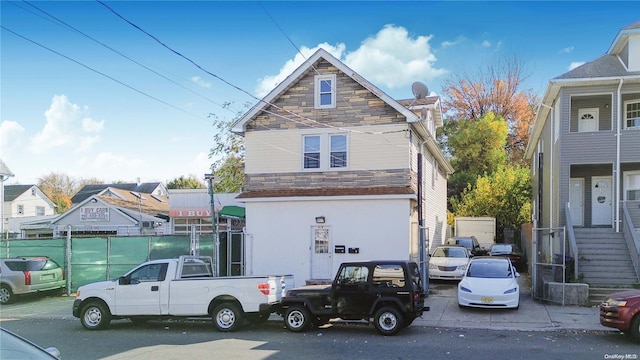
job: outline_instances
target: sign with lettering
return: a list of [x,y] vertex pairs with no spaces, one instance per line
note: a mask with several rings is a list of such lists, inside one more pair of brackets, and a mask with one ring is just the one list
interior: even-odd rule
[[109,207],[81,207],[80,210],[80,221],[109,221]]
[[[172,218],[211,218],[211,208],[192,207],[190,208],[175,208],[169,210],[169,216]],[[216,213],[218,210],[216,208]]]

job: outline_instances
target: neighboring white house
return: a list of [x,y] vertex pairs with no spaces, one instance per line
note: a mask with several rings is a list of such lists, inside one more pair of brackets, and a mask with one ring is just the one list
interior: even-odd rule
[[432,247],[443,242],[446,235],[447,179],[453,170],[435,142],[435,129],[443,124],[439,98],[418,96],[414,99],[399,101],[394,100],[321,48],[256,105],[232,125],[232,131],[243,135],[246,147],[245,168],[246,179],[244,192],[237,197],[246,206],[246,234],[247,274],[273,273],[294,274],[297,285],[307,282],[323,282],[331,279],[341,262],[368,259],[393,259],[420,260],[421,239]]
[[20,225],[26,222],[54,217],[55,213],[55,204],[35,185],[4,185],[3,208],[3,228],[5,232],[4,237],[15,237],[20,235]]

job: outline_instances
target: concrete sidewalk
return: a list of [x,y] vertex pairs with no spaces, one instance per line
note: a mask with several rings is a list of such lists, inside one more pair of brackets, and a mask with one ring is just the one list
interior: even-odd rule
[[496,330],[512,330],[535,331],[555,330],[618,331],[602,326],[599,322],[599,307],[565,306],[558,304],[547,304],[534,300],[530,290],[521,290],[520,299],[520,306],[518,310],[508,309],[487,309],[459,308],[457,301],[457,282],[447,283],[448,284],[431,283],[430,290],[426,303],[430,307],[430,311],[424,313],[422,317],[415,320],[412,326],[418,326],[491,329]]

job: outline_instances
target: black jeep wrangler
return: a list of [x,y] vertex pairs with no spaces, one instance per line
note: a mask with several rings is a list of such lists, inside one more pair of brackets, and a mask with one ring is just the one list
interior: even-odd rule
[[279,312],[284,318],[286,327],[291,331],[300,332],[312,325],[317,326],[324,325],[332,319],[373,321],[376,330],[383,335],[394,335],[402,329],[410,325],[416,317],[419,317],[430,308],[424,306],[426,295],[418,266],[415,262],[403,261],[386,261],[368,261],[343,263],[331,285],[310,285],[289,290],[281,300]]

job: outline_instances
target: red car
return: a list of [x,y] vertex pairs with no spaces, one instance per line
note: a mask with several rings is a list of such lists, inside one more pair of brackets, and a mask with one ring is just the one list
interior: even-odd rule
[[640,290],[628,290],[624,291],[618,292],[609,295],[605,301],[599,305],[600,313],[599,319],[601,324],[607,327],[615,328],[627,334],[638,343],[640,343]]

